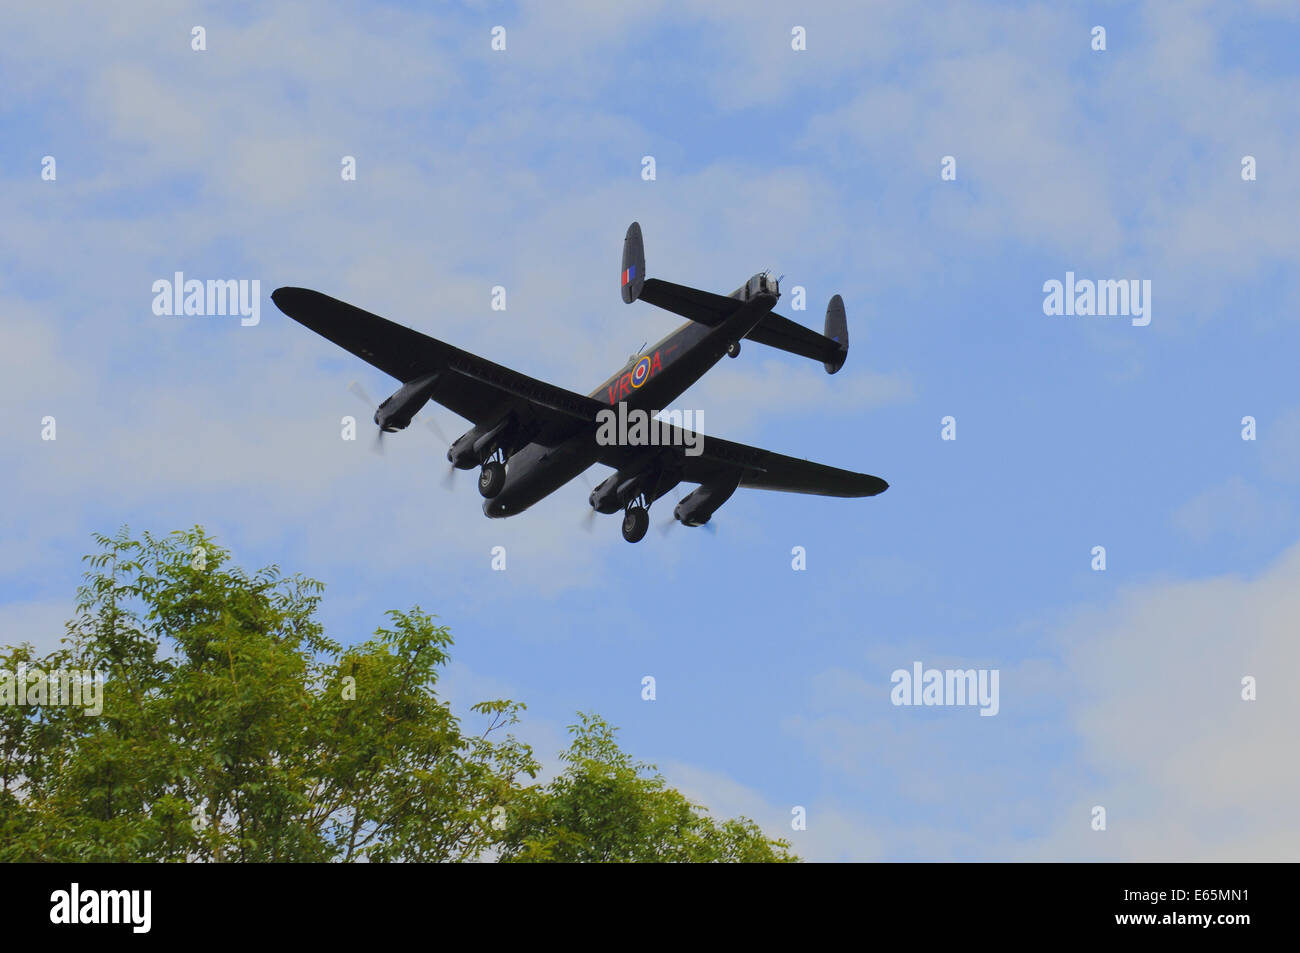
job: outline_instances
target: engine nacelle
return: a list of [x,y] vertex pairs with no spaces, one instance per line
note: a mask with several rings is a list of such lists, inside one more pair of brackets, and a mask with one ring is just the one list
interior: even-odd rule
[[472,429],[453,442],[448,450],[447,458],[456,468],[464,470],[472,469],[491,457],[498,449],[511,443],[518,429],[513,414],[489,427],[479,426]]
[[395,432],[405,429],[418,412],[430,398],[437,382],[438,372],[433,372],[410,381],[381,403],[374,414],[374,422],[385,432]]
[[699,526],[707,523],[715,511],[730,498],[738,484],[738,480],[734,482],[707,484],[702,485],[682,499],[674,509],[673,517],[686,526]]
[[474,449],[475,443],[481,435],[478,429],[474,428],[464,434],[452,443],[447,452],[447,459],[456,469],[467,470],[472,469],[481,462]]
[[599,513],[610,514],[622,509],[639,496],[646,495],[647,505],[667,493],[680,482],[680,474],[674,469],[666,468],[661,461],[653,461],[648,464],[642,461],[616,473],[607,478],[592,491],[589,497],[589,504]]
[[615,473],[600,483],[591,493],[589,497],[589,503],[593,509],[602,514],[612,514],[622,507],[624,502],[620,497],[619,486],[627,480],[621,474]]

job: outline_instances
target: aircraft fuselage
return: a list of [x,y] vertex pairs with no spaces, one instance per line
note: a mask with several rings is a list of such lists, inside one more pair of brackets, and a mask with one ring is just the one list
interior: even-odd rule
[[[768,292],[758,292],[722,323],[712,327],[692,321],[686,322],[600,385],[589,396],[612,406],[624,401],[631,410],[659,411],[667,407],[719,362],[730,346],[741,341],[775,306],[779,295]],[[484,501],[484,514],[497,518],[518,514],[588,469],[597,461],[599,448],[594,439],[597,423],[593,418],[589,426],[576,428],[572,435],[554,447],[530,442],[510,456],[505,483],[497,496]]]

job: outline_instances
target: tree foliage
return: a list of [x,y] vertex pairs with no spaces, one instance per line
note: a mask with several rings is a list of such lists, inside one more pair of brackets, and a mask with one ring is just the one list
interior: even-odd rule
[[570,727],[573,743],[561,756],[566,769],[548,785],[529,788],[517,801],[501,850],[501,860],[580,862],[749,862],[794,860],[785,841],[769,841],[754,822],[743,818],[720,823],[668,785],[652,766],[634,760],[617,746],[614,728],[596,715],[580,714],[580,722]]
[[198,528],[161,537],[98,536],[63,648],[38,659],[29,644],[0,649],[0,672],[20,673],[34,686],[42,673],[91,672],[103,675],[102,713],[54,703],[0,704],[0,861],[428,861],[492,859],[519,861],[761,861],[791,859],[785,842],[769,840],[746,819],[718,822],[619,749],[611,727],[595,716],[581,716],[561,774],[545,786],[532,782],[541,769],[531,749],[508,732],[525,706],[507,700],[485,701],[471,709],[486,724],[481,734],[470,734],[435,690],[453,640],[448,630],[419,608],[392,612],[370,640],[346,648],[326,636],[316,618],[323,585],[273,566],[250,574],[232,564],[228,553]]

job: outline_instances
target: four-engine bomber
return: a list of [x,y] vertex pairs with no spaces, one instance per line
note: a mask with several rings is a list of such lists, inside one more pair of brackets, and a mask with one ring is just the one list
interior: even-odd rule
[[622,534],[630,543],[643,539],[649,524],[648,507],[682,482],[698,484],[673,510],[674,519],[687,526],[703,526],[739,487],[842,497],[874,496],[889,486],[878,477],[831,467],[660,424],[669,436],[653,445],[598,439],[600,414],[612,408],[652,413],[668,406],[726,355],[736,358],[745,339],[820,361],[830,375],[842,368],[848,353],[847,325],[842,299],[836,294],[827,306],[824,333],[818,333],[773,312],[780,297],[779,279],[763,271],[726,296],[647,277],[640,224],[632,223],[625,237],[620,285],[625,303],[641,300],[689,319],[685,324],[637,356],[586,396],[539,381],[323,294],[288,286],[274,291],[271,298],[284,313],[403,383],[401,387],[377,407],[373,418],[382,433],[406,428],[430,399],[469,420],[474,426],[450,444],[446,457],[454,469],[478,469],[484,513],[491,518],[518,514],[599,462],[616,470],[590,493],[589,504],[599,514],[623,513]]

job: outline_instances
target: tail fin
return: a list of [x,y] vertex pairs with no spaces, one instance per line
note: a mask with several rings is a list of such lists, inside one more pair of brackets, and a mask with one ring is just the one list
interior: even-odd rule
[[640,296],[645,279],[645,266],[642,236],[639,223],[633,222],[628,228],[625,239],[622,261],[622,270],[620,278],[622,297],[625,303],[632,303]]
[[826,312],[824,336],[839,346],[832,360],[824,362],[824,368],[828,374],[834,374],[842,367],[847,358],[849,342],[846,314],[841,296],[837,294],[830,299]]

